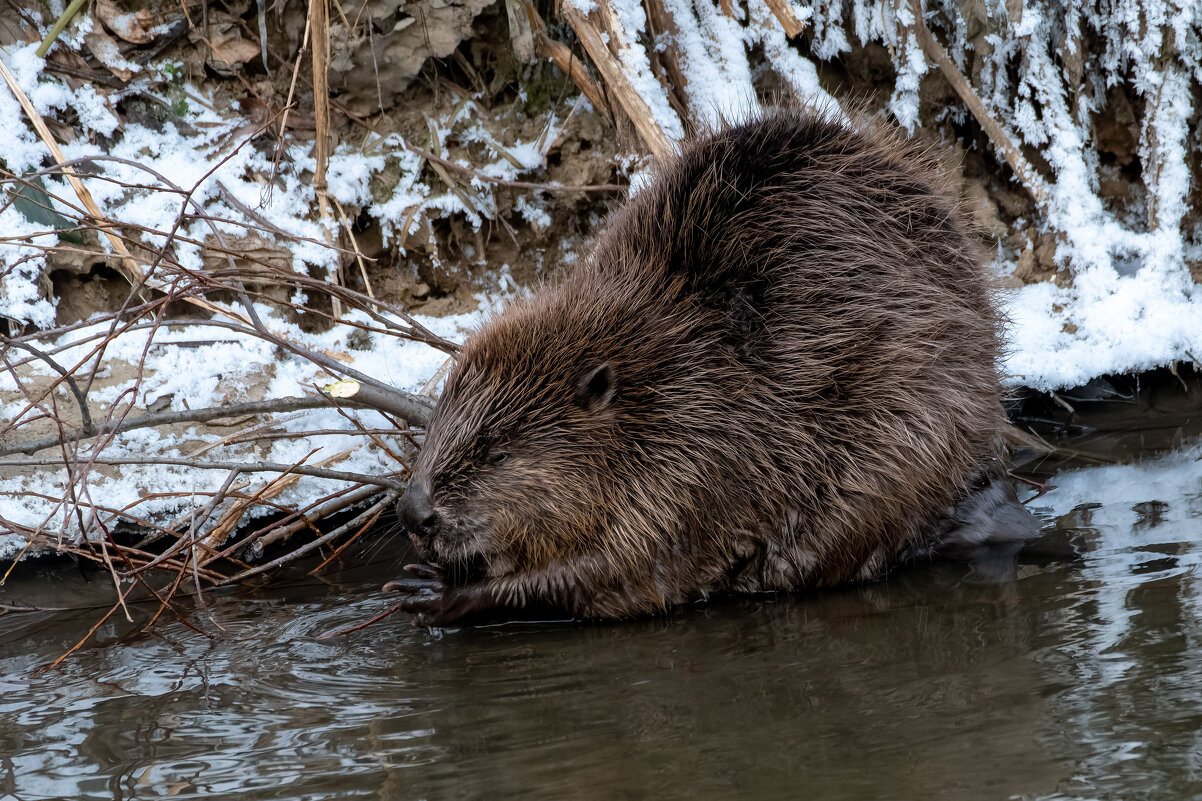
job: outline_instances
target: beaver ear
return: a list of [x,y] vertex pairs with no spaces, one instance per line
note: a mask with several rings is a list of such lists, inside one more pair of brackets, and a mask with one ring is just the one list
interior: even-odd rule
[[584,372],[579,379],[576,386],[576,401],[581,407],[591,410],[595,410],[603,408],[611,402],[616,388],[616,377],[613,368],[606,362]]

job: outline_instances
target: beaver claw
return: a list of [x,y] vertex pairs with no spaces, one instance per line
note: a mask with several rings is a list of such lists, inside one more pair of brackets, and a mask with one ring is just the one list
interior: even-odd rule
[[474,613],[491,608],[495,605],[483,585],[475,584],[448,586],[445,582],[442,566],[427,564],[412,564],[404,567],[413,576],[395,580],[384,585],[383,590],[387,592],[395,591],[403,594],[398,604],[400,610],[415,614],[414,625],[430,628],[437,628],[451,625]]
[[443,580],[444,576],[444,570],[442,566],[437,564],[421,563],[409,564],[404,567],[405,571],[421,578]]

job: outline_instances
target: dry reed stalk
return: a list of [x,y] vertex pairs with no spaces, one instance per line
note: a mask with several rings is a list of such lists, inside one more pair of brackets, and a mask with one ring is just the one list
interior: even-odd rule
[[349,218],[339,201],[334,197],[334,203],[348,238],[352,246],[366,293],[374,301],[375,295],[366,268],[365,257],[360,249]]
[[[333,227],[326,176],[332,141],[328,71],[330,55],[329,46],[329,11],[328,0],[310,0],[308,10],[311,44],[312,80],[316,137],[314,154],[315,162],[314,187],[319,206],[323,231],[329,245]],[[332,297],[333,314],[336,320],[343,316],[341,302],[337,297]],[[335,270],[330,277],[333,283],[340,284],[339,277],[340,270]]]
[[560,8],[561,15],[573,29],[604,79],[607,86],[633,124],[641,139],[655,157],[662,160],[670,156],[673,150],[671,141],[655,120],[649,107],[626,77],[621,65],[608,49],[600,32],[592,21],[569,0],[564,0]]

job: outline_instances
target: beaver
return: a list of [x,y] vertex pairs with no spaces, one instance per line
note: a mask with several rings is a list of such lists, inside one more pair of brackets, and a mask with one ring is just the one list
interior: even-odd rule
[[784,108],[701,134],[658,167],[652,181],[613,215],[587,255],[565,279],[506,306],[467,340],[434,411],[398,512],[421,558],[408,577],[388,584],[419,625],[444,626],[487,612],[551,608],[580,618],[622,618],[656,613],[715,593],[805,589],[876,577],[900,555],[928,541],[999,451],[1004,414],[998,369],[1001,322],[987,275],[950,185],[933,156],[882,123],[804,108]]

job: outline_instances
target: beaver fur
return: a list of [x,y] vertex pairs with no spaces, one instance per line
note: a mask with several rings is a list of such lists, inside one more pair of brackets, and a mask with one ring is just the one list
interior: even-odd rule
[[702,135],[657,169],[654,180],[615,214],[587,257],[565,279],[507,307],[467,340],[433,415],[399,512],[425,564],[409,566],[414,576],[389,584],[424,625],[444,625],[487,610],[550,607],[579,617],[614,618],[648,614],[723,591],[795,590],[875,577],[902,552],[926,541],[998,449],[1003,416],[999,378],[999,317],[986,275],[951,190],[930,156],[880,124],[801,109],[783,109]]

